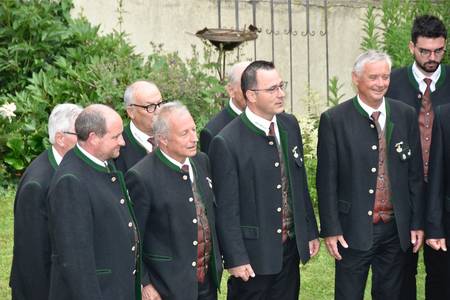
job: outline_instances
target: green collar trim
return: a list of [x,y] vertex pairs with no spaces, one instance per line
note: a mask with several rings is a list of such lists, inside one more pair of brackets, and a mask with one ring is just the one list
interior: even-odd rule
[[53,168],[55,171],[58,167],[58,165],[54,156],[52,147],[51,146],[48,150],[47,148],[47,153],[48,159],[50,163],[50,164]]
[[412,69],[413,65],[411,65],[407,67],[407,70],[408,78],[411,84],[415,89],[416,91],[420,92],[419,85],[416,80],[413,73]]
[[129,124],[124,128],[124,132],[125,134],[128,138],[131,144],[132,145],[139,151],[141,151],[143,155],[147,154],[147,150],[138,142],[134,136],[131,131],[130,124]]
[[94,162],[84,154],[82,153],[78,147],[79,146],[75,146],[74,149],[74,153],[82,160],[91,167],[97,171],[105,173],[109,173],[109,169],[106,167],[101,166]]
[[357,96],[355,96],[352,100],[352,102],[357,111],[363,116],[367,118],[369,118],[369,116],[365,110],[361,107],[357,99]]
[[[413,87],[419,92],[420,92],[419,85],[414,76],[412,69],[412,65],[408,67],[407,66],[407,70],[408,78]],[[445,80],[447,76],[447,71],[444,65],[442,63],[441,66],[441,73],[439,78],[437,82],[436,83],[436,90],[441,87],[445,82]]]
[[445,67],[442,63],[441,66],[441,73],[439,78],[437,82],[436,83],[436,89],[435,91],[443,85],[445,81],[447,74],[447,72]]
[[241,120],[243,121],[244,125],[256,134],[262,136],[266,136],[266,133],[255,126],[247,117],[245,112],[243,112],[240,116]]
[[182,170],[177,166],[168,160],[164,155],[159,148],[157,148],[154,153],[161,161],[161,162],[174,171],[180,173],[182,173]]
[[234,119],[235,118],[239,115],[231,108],[231,107],[229,103],[228,103],[226,107],[225,106],[226,111],[230,116],[230,117]]

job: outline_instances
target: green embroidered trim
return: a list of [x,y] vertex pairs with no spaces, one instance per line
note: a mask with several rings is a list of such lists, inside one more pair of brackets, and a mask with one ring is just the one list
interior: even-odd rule
[[363,116],[367,118],[369,118],[369,116],[365,110],[361,107],[357,99],[357,96],[355,96],[352,100],[352,102],[357,111]]
[[158,148],[157,148],[154,153],[161,161],[164,164],[174,171],[181,173],[182,173],[182,170],[177,166],[171,162],[162,154],[160,149]]
[[169,256],[159,255],[147,253],[142,254],[147,258],[151,260],[160,261],[172,261],[173,258]]
[[124,128],[124,132],[128,138],[131,144],[132,145],[145,156],[147,154],[147,150],[136,140],[131,131],[130,124],[129,124]]
[[[414,65],[411,65],[407,67],[407,72],[409,81],[413,87],[417,92],[420,92],[419,85],[416,80],[413,74],[412,67]],[[418,99],[419,101],[421,100],[419,99]]]
[[256,134],[262,136],[266,136],[266,133],[258,128],[250,121],[246,115],[245,111],[244,113],[241,114],[240,117],[246,127],[247,127]]
[[51,146],[48,150],[47,148],[48,161],[49,159],[50,164],[53,168],[55,171],[58,167],[58,165],[54,156],[53,151]]
[[96,269],[96,274],[99,275],[107,275],[112,274],[112,270],[110,269]]
[[229,104],[228,104],[225,109],[226,109],[226,111],[233,119],[239,115],[233,110]]
[[103,167],[94,162],[89,158],[81,152],[77,145],[74,149],[74,153],[82,160],[87,164],[97,171],[107,173],[109,173],[109,169],[105,167]]
[[387,100],[388,99],[385,99],[386,117],[386,126],[385,135],[386,139],[387,149],[389,149],[391,140],[392,134],[394,128],[394,124],[391,120],[391,110],[390,105]]

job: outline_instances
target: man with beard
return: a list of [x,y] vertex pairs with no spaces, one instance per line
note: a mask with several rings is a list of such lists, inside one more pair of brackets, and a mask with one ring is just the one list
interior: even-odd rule
[[[417,113],[421,140],[425,186],[427,190],[430,146],[432,141],[432,132],[435,107],[443,104],[450,103],[450,67],[440,64],[446,51],[446,45],[447,31],[442,21],[435,16],[423,15],[416,18],[413,25],[409,47],[410,51],[414,58],[414,63],[409,66],[392,71],[390,86],[386,96],[401,101],[414,107]],[[445,287],[448,283],[449,277],[445,268],[445,258],[447,254],[442,251],[434,251],[428,246],[424,246],[424,260],[427,272],[425,291],[427,299],[444,299]],[[418,254],[409,253],[408,261],[405,271],[405,276],[401,295],[401,299],[416,299],[416,281]]]

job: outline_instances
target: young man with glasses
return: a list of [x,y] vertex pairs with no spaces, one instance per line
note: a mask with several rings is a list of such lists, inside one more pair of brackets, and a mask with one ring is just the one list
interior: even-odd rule
[[216,215],[216,226],[225,266],[231,275],[228,282],[228,292],[227,299],[268,299],[280,299],[289,300],[298,299],[300,286],[299,261],[305,263],[319,251],[319,245],[317,225],[309,195],[305,169],[303,159],[303,147],[299,125],[295,117],[284,112],[284,105],[286,82],[282,81],[273,63],[265,61],[254,61],[243,71],[241,82],[241,86],[247,105],[245,111],[228,124],[211,142],[209,152],[211,162],[217,206]]
[[[392,72],[390,85],[386,96],[399,100],[414,107],[417,113],[421,139],[425,186],[427,189],[430,146],[432,142],[432,132],[435,108],[443,104],[450,103],[450,66],[441,64],[446,52],[447,31],[444,24],[439,18],[429,15],[423,15],[416,18],[413,24],[409,48],[414,60],[412,65],[398,69]],[[445,287],[448,283],[449,277],[446,273],[444,264],[447,253],[434,251],[428,246],[424,246],[424,260],[427,273],[425,291],[427,299],[445,299],[444,293]],[[410,253],[407,264],[401,296],[402,299],[416,299],[416,281],[418,253]]]
[[124,94],[124,103],[127,114],[130,119],[130,123],[124,128],[124,135],[125,145],[121,150],[120,155],[115,162],[118,169],[125,173],[129,169],[137,162],[143,158],[146,154],[152,152],[155,146],[153,135],[152,124],[153,116],[163,102],[161,94],[155,83],[140,80],[135,82],[127,87]]

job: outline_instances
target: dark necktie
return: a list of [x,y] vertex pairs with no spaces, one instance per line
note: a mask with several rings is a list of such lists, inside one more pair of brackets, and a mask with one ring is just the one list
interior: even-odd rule
[[271,122],[269,128],[268,136],[270,136],[275,137],[274,122]]
[[424,80],[427,86],[423,95],[422,102],[422,106],[426,109],[424,110],[429,111],[431,106],[431,100],[430,96],[431,90],[430,92],[430,87],[432,80],[429,78],[424,78]]
[[150,136],[147,141],[152,145],[152,149],[153,148],[156,146],[155,141],[155,140],[154,136]]
[[186,173],[189,173],[189,166],[185,164],[183,164],[181,168],[182,171]]
[[375,124],[378,134],[379,136],[381,133],[381,127],[378,121],[379,117],[381,113],[380,111],[374,111],[371,116],[371,117]]

